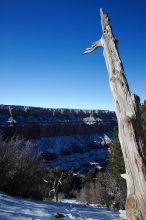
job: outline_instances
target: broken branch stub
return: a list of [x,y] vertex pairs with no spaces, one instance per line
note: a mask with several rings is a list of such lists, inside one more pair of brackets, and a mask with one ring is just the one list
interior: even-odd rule
[[90,53],[96,50],[97,48],[102,47],[102,44],[101,39],[97,41],[92,44],[90,48],[86,48],[83,54],[83,55],[86,54]]

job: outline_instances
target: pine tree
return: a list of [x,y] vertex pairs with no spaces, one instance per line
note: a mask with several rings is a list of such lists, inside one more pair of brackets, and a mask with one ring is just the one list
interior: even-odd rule
[[122,187],[125,192],[126,188],[126,184],[125,180],[121,177],[121,174],[125,173],[125,168],[124,161],[119,140],[118,135],[118,128],[116,127],[114,131],[114,136],[113,143],[111,148],[111,152],[109,158],[109,168],[110,174],[115,180],[119,186],[120,187]]
[[143,104],[140,105],[141,117],[141,121],[143,128],[145,136],[146,139],[146,99]]

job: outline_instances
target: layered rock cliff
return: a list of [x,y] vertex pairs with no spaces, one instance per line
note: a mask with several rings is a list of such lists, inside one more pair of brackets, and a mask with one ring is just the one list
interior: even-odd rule
[[34,107],[13,106],[1,105],[0,108],[0,130],[4,133],[7,138],[14,135],[18,135],[24,138],[32,141],[42,154],[42,155],[48,162],[48,166],[60,166],[66,168],[74,168],[79,169],[87,167],[93,164],[105,163],[107,155],[107,149],[110,144],[110,141],[112,137],[112,132],[114,127],[117,123],[115,113],[110,111],[96,110],[84,110],[40,108]]

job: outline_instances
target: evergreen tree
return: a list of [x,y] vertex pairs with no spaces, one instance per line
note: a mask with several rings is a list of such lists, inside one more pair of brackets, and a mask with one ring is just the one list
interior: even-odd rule
[[146,140],[146,99],[143,104],[140,105],[141,119],[141,121],[144,133],[145,137]]
[[111,148],[111,152],[109,156],[109,168],[110,174],[115,180],[119,186],[120,187],[122,187],[125,192],[126,188],[126,184],[125,180],[121,177],[121,174],[125,173],[125,168],[124,161],[121,148],[118,136],[118,128],[116,127],[114,131],[114,138],[113,143]]

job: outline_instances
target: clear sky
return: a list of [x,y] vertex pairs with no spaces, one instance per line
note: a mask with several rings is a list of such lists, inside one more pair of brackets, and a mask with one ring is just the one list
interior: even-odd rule
[[99,9],[100,7],[109,12],[114,33],[119,42],[120,53],[123,61],[127,77],[131,90],[135,93],[139,95],[142,102],[146,97],[146,0],[12,0],[1,0],[0,3],[0,103],[4,104],[25,105],[30,106],[74,108],[91,109],[113,109],[113,104],[108,81],[108,76],[102,52],[102,48],[91,54],[84,56],[81,55],[85,48],[90,46],[93,42],[101,37],[101,31]]

